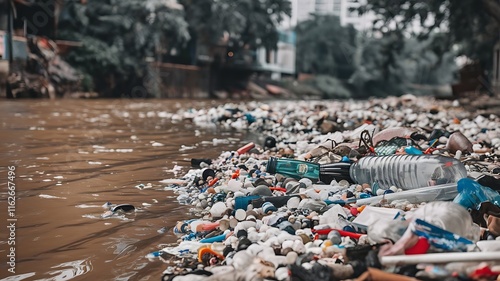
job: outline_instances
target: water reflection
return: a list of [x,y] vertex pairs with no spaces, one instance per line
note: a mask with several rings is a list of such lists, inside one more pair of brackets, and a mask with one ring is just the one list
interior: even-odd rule
[[[90,260],[84,259],[83,260],[79,260],[62,263],[51,267],[49,271],[42,275],[48,275],[51,277],[41,278],[36,281],[61,281],[70,280],[87,273],[92,271],[92,264]],[[28,273],[10,276],[1,280],[5,281],[17,281],[29,279],[38,274],[35,272]]]
[[67,262],[51,267],[53,270],[47,273],[53,277],[49,278],[42,279],[39,281],[59,281],[70,280],[78,276],[86,274],[88,272],[92,271],[92,263],[88,260],[75,260],[77,261]]

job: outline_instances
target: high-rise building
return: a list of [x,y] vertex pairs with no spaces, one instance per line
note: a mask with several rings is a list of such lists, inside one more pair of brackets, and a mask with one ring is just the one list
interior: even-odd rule
[[295,23],[309,19],[312,14],[326,15],[330,14],[339,16],[342,25],[352,24],[357,30],[365,30],[372,27],[373,14],[369,14],[359,15],[357,10],[363,2],[363,0],[291,0],[293,9],[292,12],[292,18],[296,19]]
[[285,17],[279,28],[279,38],[277,48],[273,50],[267,50],[263,48],[256,50],[256,59],[259,66],[259,70],[270,72],[273,78],[278,78],[284,75],[293,75],[295,72],[295,63],[296,41],[294,29],[298,22],[304,21],[310,18],[312,14],[329,15],[329,14],[339,16],[342,25],[351,24],[360,31],[371,27],[371,18],[365,15],[360,16],[355,9],[359,7],[362,0],[290,0],[292,7],[292,12],[290,17]]

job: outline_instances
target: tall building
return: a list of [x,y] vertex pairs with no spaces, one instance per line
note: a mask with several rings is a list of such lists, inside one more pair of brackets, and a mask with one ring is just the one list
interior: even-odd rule
[[340,17],[341,24],[344,25],[352,24],[357,30],[365,30],[371,28],[372,26],[373,15],[369,14],[359,15],[356,9],[363,3],[363,0],[291,0],[293,6],[292,19],[294,16],[293,14],[296,10],[296,20],[295,24],[298,22],[304,21],[310,18],[312,14],[327,15],[336,15]]
[[372,25],[370,16],[364,15],[360,17],[355,9],[361,5],[359,1],[364,0],[290,0],[292,7],[292,12],[290,17],[285,17],[279,28],[279,38],[276,50],[267,50],[263,48],[256,50],[256,59],[259,66],[259,70],[270,72],[273,78],[279,78],[283,75],[291,75],[295,74],[295,63],[296,41],[294,29],[298,22],[304,21],[310,18],[312,14],[329,15],[329,14],[339,16],[342,25],[351,24],[359,30],[369,29]]

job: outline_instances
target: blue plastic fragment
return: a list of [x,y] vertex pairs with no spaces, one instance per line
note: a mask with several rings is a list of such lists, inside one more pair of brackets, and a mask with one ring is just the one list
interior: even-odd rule
[[419,155],[423,154],[423,152],[415,147],[413,146],[408,146],[404,149],[407,154],[412,155]]
[[500,207],[500,194],[492,189],[481,185],[477,182],[471,179],[467,178],[461,178],[457,183],[457,189],[459,193],[455,198],[453,202],[457,203],[461,205],[467,209],[478,209],[483,202],[490,202]]

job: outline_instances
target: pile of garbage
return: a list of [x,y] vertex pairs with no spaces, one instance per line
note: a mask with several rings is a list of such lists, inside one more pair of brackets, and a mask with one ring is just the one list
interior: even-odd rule
[[45,37],[37,36],[31,36],[26,38],[26,45],[19,45],[26,48],[26,56],[21,59],[17,59],[13,65],[12,70],[7,80],[9,88],[9,97],[17,98],[26,97],[35,97],[52,98],[61,97],[68,93],[76,91],[80,88],[81,76],[78,72],[60,57],[58,53],[58,48],[55,42]]
[[182,178],[163,181],[177,194],[179,203],[192,205],[196,215],[193,219],[178,222],[172,230],[179,236],[179,243],[146,255],[151,260],[159,259],[168,263],[163,280],[455,280],[498,280],[500,273],[500,120],[499,116],[464,112],[458,103],[449,101],[418,100],[410,95],[398,98],[351,103],[332,102],[328,103],[296,102],[228,104],[216,108],[181,111],[175,118],[192,120],[199,126],[215,126],[254,131],[263,136],[262,143],[251,142],[235,151],[223,151],[217,159],[191,159],[192,168]]

